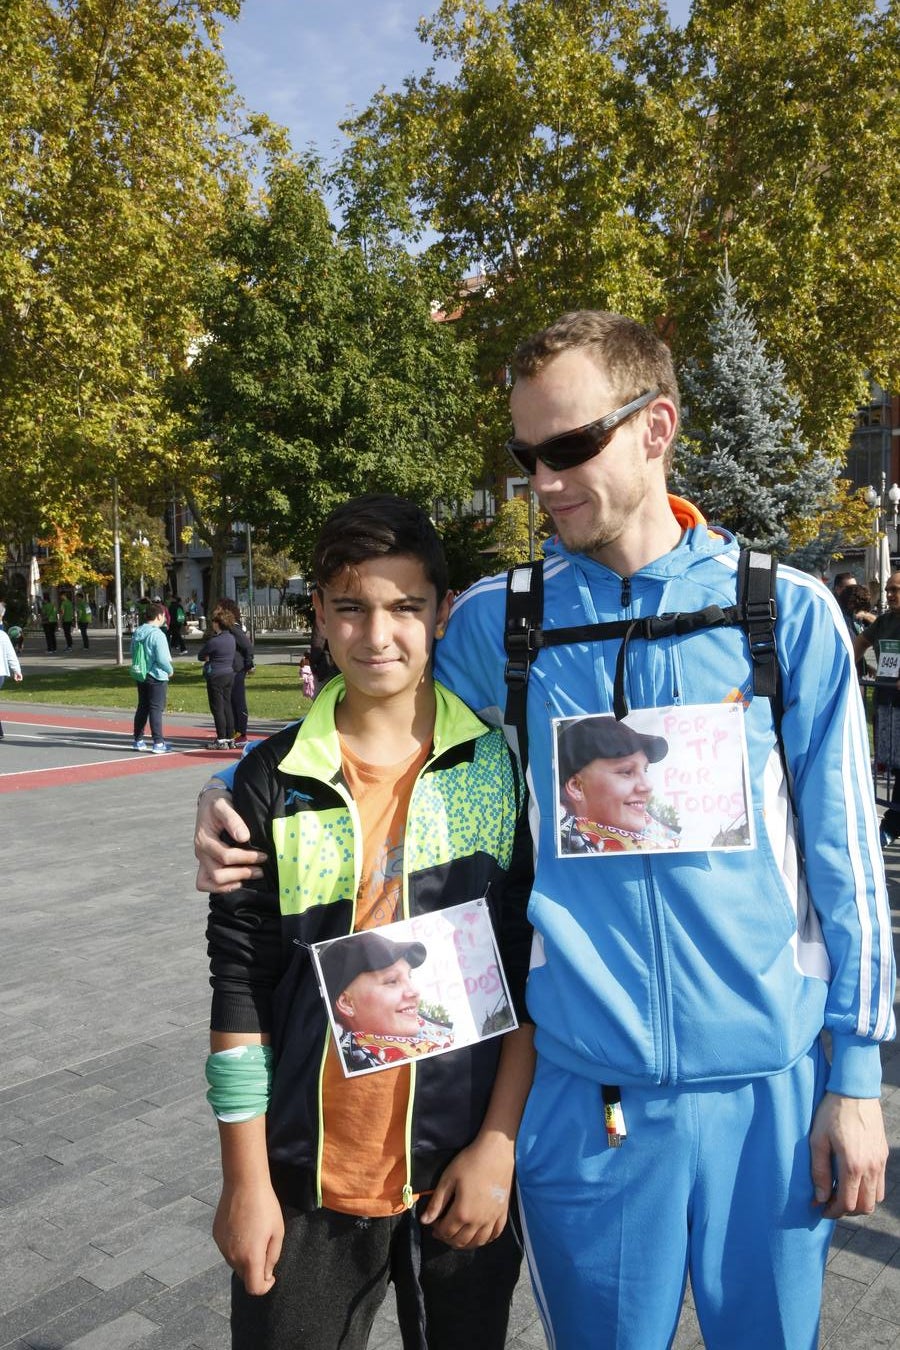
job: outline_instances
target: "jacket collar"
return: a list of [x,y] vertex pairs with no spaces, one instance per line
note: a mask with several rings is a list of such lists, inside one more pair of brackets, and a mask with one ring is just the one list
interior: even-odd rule
[[[280,770],[295,775],[311,774],[330,782],[339,774],[341,766],[340,742],[335,725],[335,711],[345,692],[345,681],[339,674],[326,684],[316,697],[308,713],[300,725],[293,743],[279,764]],[[436,711],[432,759],[452,748],[488,733],[491,729],[456,696],[435,680]]]

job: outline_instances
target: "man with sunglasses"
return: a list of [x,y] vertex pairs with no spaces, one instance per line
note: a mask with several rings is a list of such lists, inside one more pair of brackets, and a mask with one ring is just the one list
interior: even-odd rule
[[[890,921],[868,766],[866,730],[846,629],[833,598],[811,577],[781,568],[777,588],[781,715],[768,698],[754,696],[747,634],[740,625],[629,644],[623,675],[630,705],[692,715],[691,705],[743,702],[756,846],[742,851],[560,856],[554,721],[612,711],[620,640],[589,641],[543,649],[530,670],[527,711],[536,877],[528,912],[536,931],[527,1002],[536,1027],[537,1071],[518,1137],[517,1166],[528,1257],[548,1340],[558,1350],[659,1350],[673,1340],[689,1271],[704,1343],[713,1350],[812,1350],[816,1343],[825,1259],[835,1218],[871,1211],[884,1194],[886,1143],[880,1109],[880,1041],[893,1034],[893,962]],[[710,528],[693,505],[667,494],[666,477],[678,420],[678,392],[669,351],[653,333],[622,316],[586,311],[566,315],[520,348],[514,363],[512,458],[529,477],[558,535],[544,548],[544,629],[736,604],[738,545],[725,530]],[[436,673],[488,720],[500,721],[504,705],[506,576],[483,579],[457,600],[445,637],[437,644]],[[220,797],[197,829],[201,888],[239,883],[257,856],[215,841],[212,824],[248,837]]]

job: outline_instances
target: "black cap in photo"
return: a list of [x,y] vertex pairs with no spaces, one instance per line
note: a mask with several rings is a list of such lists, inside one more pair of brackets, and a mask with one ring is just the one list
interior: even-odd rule
[[558,759],[560,787],[584,766],[595,759],[609,759],[624,758],[641,750],[651,764],[662,760],[668,751],[668,743],[664,738],[639,733],[627,724],[612,717],[589,716],[567,724],[558,733]]
[[413,969],[423,964],[427,955],[426,947],[420,942],[402,943],[391,940],[374,930],[366,930],[346,939],[336,940],[318,955],[329,998],[333,1002],[359,974],[385,969],[404,958]]

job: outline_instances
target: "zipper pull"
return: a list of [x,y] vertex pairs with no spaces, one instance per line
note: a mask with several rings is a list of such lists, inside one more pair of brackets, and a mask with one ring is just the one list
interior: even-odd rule
[[604,1107],[604,1120],[607,1136],[608,1147],[619,1148],[622,1144],[627,1135],[619,1088],[614,1085],[602,1085],[602,1095]]
[[402,1198],[404,1206],[408,1210],[412,1208],[414,1203],[414,1193],[411,1186],[407,1182],[402,1189]]
[[630,577],[622,577],[621,596],[621,606],[624,610],[630,608],[631,602],[631,581]]

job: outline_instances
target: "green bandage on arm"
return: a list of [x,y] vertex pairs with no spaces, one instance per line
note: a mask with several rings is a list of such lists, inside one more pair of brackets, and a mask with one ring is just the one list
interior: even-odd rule
[[270,1046],[253,1043],[233,1047],[210,1054],[206,1062],[206,1077],[209,1087],[207,1098],[217,1119],[224,1123],[241,1123],[266,1113],[271,1092],[273,1054]]

